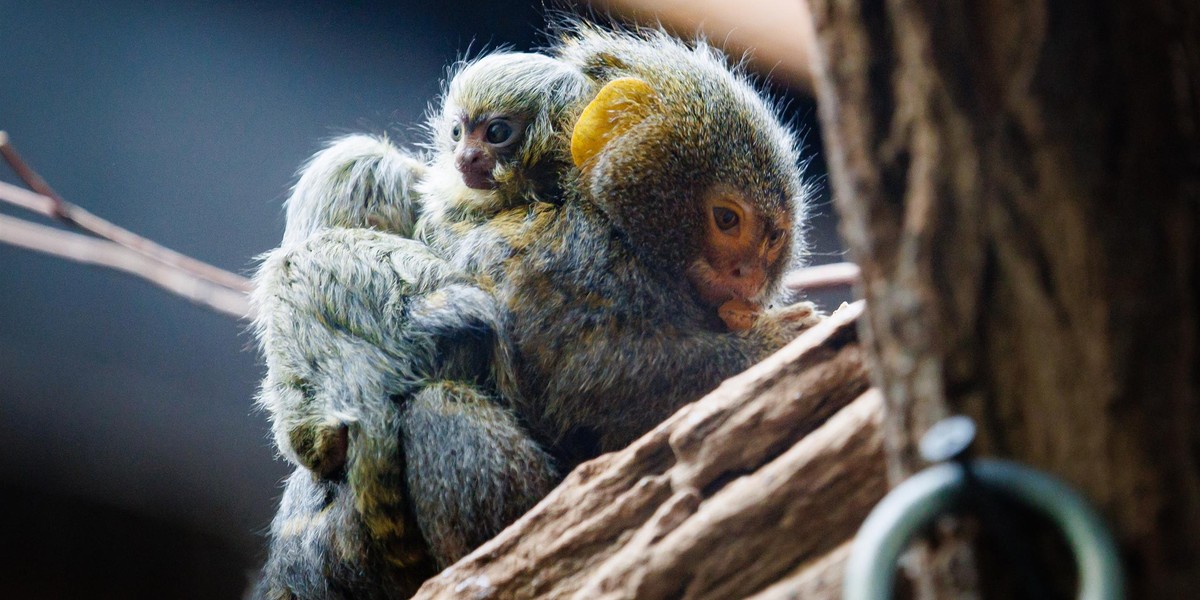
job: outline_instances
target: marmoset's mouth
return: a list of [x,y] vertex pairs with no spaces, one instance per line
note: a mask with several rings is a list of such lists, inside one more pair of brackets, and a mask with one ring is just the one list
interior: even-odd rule
[[712,266],[704,259],[698,259],[687,270],[687,275],[696,293],[705,305],[712,308],[717,308],[729,301],[737,299],[752,304],[756,304],[763,291],[763,286],[751,280],[744,280],[731,282],[726,278],[722,278]]
[[462,173],[462,178],[465,185],[469,188],[477,190],[491,190],[496,188],[496,183],[491,173],[482,173],[475,171],[468,170]]

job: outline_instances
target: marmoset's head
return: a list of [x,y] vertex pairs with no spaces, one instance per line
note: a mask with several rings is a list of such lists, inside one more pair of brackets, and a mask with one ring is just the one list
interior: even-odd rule
[[721,54],[703,43],[688,45],[658,31],[638,34],[617,33],[581,27],[575,39],[566,39],[560,55],[604,86],[584,110],[573,131],[572,157],[582,172],[582,188],[628,238],[641,260],[670,274],[685,274],[700,302],[714,308],[733,299],[762,304],[774,297],[782,275],[798,257],[805,195],[794,134],[782,124],[775,110],[740,72],[730,68]]
[[562,168],[570,166],[566,151],[569,140],[571,119],[589,96],[593,85],[577,68],[542,54],[498,52],[460,65],[448,82],[440,108],[433,114],[428,125],[432,135],[431,148],[435,155],[426,195],[434,205],[431,209],[449,211],[497,208],[539,200],[557,200],[557,177]]

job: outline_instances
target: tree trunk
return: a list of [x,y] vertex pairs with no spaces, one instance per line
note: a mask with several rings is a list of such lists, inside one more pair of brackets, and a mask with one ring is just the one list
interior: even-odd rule
[[[1101,1],[811,0],[818,43],[817,91],[836,204],[852,254],[862,268],[873,379],[886,396],[884,426],[889,473],[894,482],[921,467],[914,444],[932,423],[950,413],[968,414],[980,425],[980,453],[1009,457],[1058,475],[1091,497],[1114,527],[1122,544],[1133,598],[1185,597],[1200,588],[1200,444],[1199,423],[1200,251],[1196,236],[1200,213],[1200,10],[1194,0]],[[918,585],[922,597],[944,597],[961,591],[952,572]]]

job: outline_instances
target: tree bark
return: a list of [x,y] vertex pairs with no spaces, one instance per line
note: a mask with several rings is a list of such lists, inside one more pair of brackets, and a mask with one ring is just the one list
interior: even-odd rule
[[[861,268],[868,309],[865,334],[873,361],[872,378],[887,398],[884,425],[890,476],[894,482],[920,468],[915,443],[931,424],[949,413],[967,413],[980,425],[979,451],[1006,456],[1054,473],[1085,492],[1111,521],[1123,545],[1133,598],[1184,597],[1200,587],[1200,438],[1197,340],[1200,336],[1200,248],[1195,237],[1200,220],[1200,11],[1194,1],[811,0],[819,44],[816,89],[841,231]],[[963,592],[947,576],[924,582],[920,595],[931,598]]]
[[554,492],[496,538],[425,584],[416,598],[576,598],[583,599],[652,598],[730,599],[764,592],[763,598],[783,598],[789,589],[828,589],[822,597],[836,597],[830,582],[839,579],[845,544],[886,489],[881,426],[882,400],[868,385],[856,323],[862,304],[846,306],[781,351],[681,411],[629,447],[580,466]]

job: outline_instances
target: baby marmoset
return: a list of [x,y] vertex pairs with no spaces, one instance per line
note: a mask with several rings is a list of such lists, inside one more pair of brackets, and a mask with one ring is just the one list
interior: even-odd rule
[[[503,347],[495,339],[499,324],[493,300],[449,261],[452,236],[463,237],[473,219],[531,201],[555,182],[546,180],[558,167],[544,166],[548,135],[562,136],[563,105],[578,102],[589,83],[574,68],[541,55],[496,53],[465,64],[450,81],[442,110],[431,118],[437,151],[430,163],[398,150],[384,138],[359,135],[340,139],[310,160],[288,202],[284,244],[265,257],[254,282],[255,330],[268,366],[259,401],[270,411],[279,449],[301,468],[290,479],[273,527],[271,555],[257,593],[263,597],[402,596],[429,571],[430,562],[446,565],[496,532],[549,490],[558,477],[548,456],[526,435],[496,388],[506,388],[494,375],[509,373]],[[409,239],[419,227],[431,245]],[[456,452],[441,454],[446,444]]]

